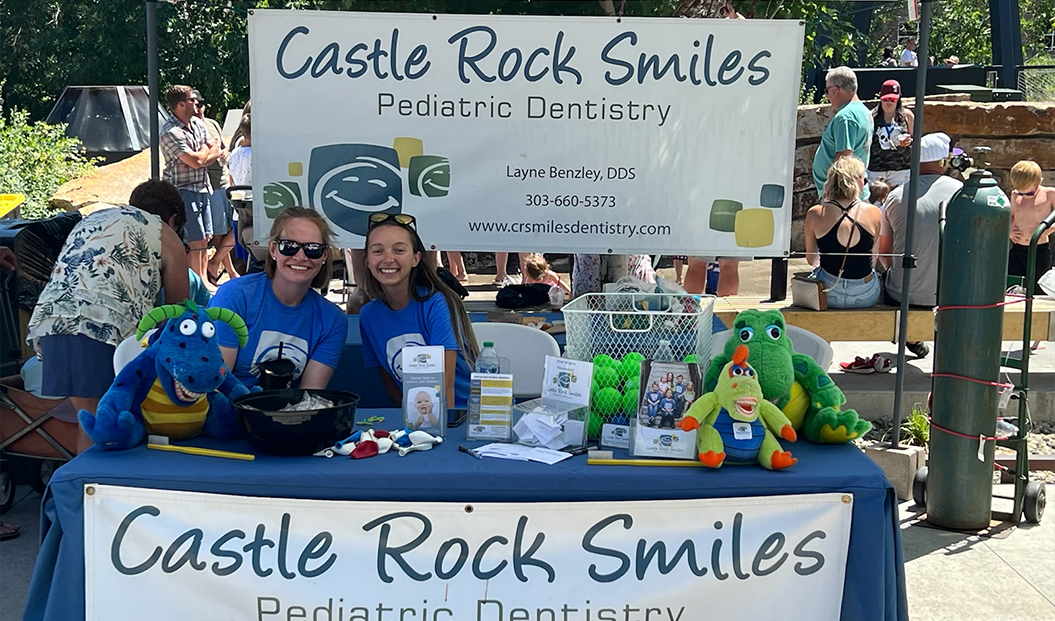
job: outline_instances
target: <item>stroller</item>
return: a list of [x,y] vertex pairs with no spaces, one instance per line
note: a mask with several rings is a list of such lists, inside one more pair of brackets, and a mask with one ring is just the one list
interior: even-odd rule
[[40,293],[49,280],[56,260],[67,236],[80,219],[78,213],[65,213],[43,220],[26,220],[6,219],[0,222],[0,244],[12,249],[17,259],[17,270],[3,275],[0,281],[0,313],[2,317],[0,340],[4,360],[0,380],[0,513],[6,512],[14,504],[16,480],[26,480],[35,491],[43,492],[53,472],[76,454],[78,427],[75,410],[68,399],[44,399],[26,390],[19,372],[22,362],[33,354],[24,345],[24,328]]

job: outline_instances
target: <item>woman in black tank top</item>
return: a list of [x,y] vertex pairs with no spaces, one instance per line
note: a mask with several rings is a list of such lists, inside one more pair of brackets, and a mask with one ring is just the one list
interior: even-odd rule
[[827,306],[834,308],[863,308],[873,306],[878,302],[881,292],[880,282],[873,268],[873,254],[877,248],[882,215],[878,207],[858,201],[858,197],[865,181],[865,166],[857,158],[850,156],[837,159],[828,171],[822,203],[811,208],[805,217],[807,260],[816,267],[812,277],[824,282],[827,293]]

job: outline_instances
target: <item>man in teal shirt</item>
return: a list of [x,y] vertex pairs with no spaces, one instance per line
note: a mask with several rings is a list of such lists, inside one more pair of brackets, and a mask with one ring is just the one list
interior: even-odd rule
[[[826,77],[826,95],[833,107],[837,112],[823,133],[820,144],[814,158],[812,173],[819,197],[823,197],[823,187],[829,168],[836,159],[850,155],[855,156],[868,166],[871,140],[874,128],[871,112],[857,97],[857,79],[850,67],[842,66],[830,70]],[[861,196],[862,201],[869,198],[868,184],[864,185]]]

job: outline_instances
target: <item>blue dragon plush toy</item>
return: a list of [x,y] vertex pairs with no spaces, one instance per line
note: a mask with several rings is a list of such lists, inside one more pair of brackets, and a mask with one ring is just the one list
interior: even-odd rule
[[144,317],[137,326],[136,338],[140,339],[153,328],[164,322],[155,341],[121,370],[100,402],[95,416],[86,410],[80,410],[79,420],[87,435],[104,450],[126,450],[141,444],[148,433],[183,439],[203,433],[220,438],[230,438],[239,435],[238,418],[229,400],[250,392],[225,366],[217,340],[214,322],[221,321],[231,326],[244,348],[248,338],[246,323],[236,314],[225,308],[201,308],[189,300],[181,304],[156,307]]

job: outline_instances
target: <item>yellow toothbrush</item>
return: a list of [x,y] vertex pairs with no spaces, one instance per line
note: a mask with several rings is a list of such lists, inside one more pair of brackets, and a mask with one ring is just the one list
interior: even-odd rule
[[255,460],[255,455],[251,454],[212,449],[198,447],[171,445],[167,436],[149,435],[147,447],[149,449],[182,453],[203,456],[224,458],[242,460]]

